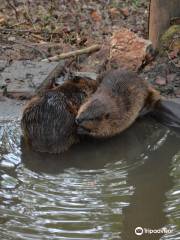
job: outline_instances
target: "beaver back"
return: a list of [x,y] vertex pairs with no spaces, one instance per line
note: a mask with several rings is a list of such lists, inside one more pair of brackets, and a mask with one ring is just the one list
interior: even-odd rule
[[76,134],[76,129],[75,118],[78,110],[80,106],[86,97],[95,90],[96,84],[94,81],[90,82],[85,80],[79,81],[70,81],[63,84],[63,85],[47,91],[41,96],[37,96],[32,99],[28,104],[23,113],[21,124],[25,140],[36,150],[42,152],[58,153],[62,152],[66,150],[74,143],[78,141],[78,138]]

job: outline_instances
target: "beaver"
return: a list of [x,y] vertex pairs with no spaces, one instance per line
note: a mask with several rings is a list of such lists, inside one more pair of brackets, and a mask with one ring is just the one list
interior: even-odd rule
[[67,80],[60,86],[45,90],[44,92],[38,95],[33,97],[27,104],[23,112],[21,121],[21,125],[24,141],[30,145],[35,151],[54,153],[60,153],[66,150],[74,143],[78,142],[78,137],[76,133],[76,129],[75,118],[77,114],[79,108],[85,99],[87,97],[95,91],[97,87],[97,81],[93,80],[80,78],[75,79]]
[[[104,138],[113,136],[120,133],[126,129],[139,117],[153,112],[156,108],[158,106],[162,113],[168,112],[169,110],[166,111],[166,107],[161,104],[164,101],[159,92],[152,88],[148,82],[139,77],[137,73],[128,70],[122,69],[117,69],[115,70],[111,70],[107,73],[106,73],[101,82],[95,93],[90,96],[85,103],[81,106],[79,110],[76,118],[76,122],[78,126],[77,130],[79,135],[88,135],[97,138]],[[178,111],[171,120],[175,120],[173,121],[180,125],[180,105],[174,107],[179,110]],[[160,115],[156,110],[156,114],[151,114],[154,116]],[[168,115],[172,115],[173,114],[169,112]],[[164,116],[168,116],[165,113]]]

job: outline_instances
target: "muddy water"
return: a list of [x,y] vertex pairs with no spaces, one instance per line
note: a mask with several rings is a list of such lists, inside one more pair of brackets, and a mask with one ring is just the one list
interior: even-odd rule
[[[59,239],[105,239],[110,240],[121,239],[125,240],[146,239],[180,240],[180,135],[150,120],[141,120],[121,135],[107,141],[99,141],[87,140],[80,144],[75,146],[69,151],[62,155],[52,155],[35,153],[24,147],[20,140],[20,129],[17,122],[0,123],[0,233],[1,240]],[[146,233],[147,229],[158,230],[164,227],[165,233]],[[143,235],[137,236],[134,232],[136,227],[143,227]]]

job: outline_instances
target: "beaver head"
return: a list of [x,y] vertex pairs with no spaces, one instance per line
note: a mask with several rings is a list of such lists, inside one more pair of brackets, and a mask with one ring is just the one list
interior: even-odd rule
[[91,97],[90,97],[87,102],[82,105],[79,110],[76,118],[76,122],[78,126],[77,130],[78,134],[83,135],[87,135],[98,138],[102,138],[112,136],[116,134],[120,129],[119,121],[120,119],[120,112],[118,111],[118,107],[114,98],[113,100],[112,98],[108,93],[108,91],[106,95],[105,90],[100,89],[103,91],[96,91],[98,92]]
[[[140,114],[143,109],[146,108],[148,113],[151,109],[152,103],[158,99],[159,99],[159,95],[155,91],[150,89],[149,85],[135,73],[131,72],[127,70],[118,69],[109,71],[104,77],[98,88],[95,93],[91,95],[87,102],[81,105],[76,118],[76,123],[78,126],[78,134],[83,135],[87,135],[98,138],[110,137],[114,135],[118,134],[129,127],[136,119]],[[156,94],[158,97],[155,98]]]

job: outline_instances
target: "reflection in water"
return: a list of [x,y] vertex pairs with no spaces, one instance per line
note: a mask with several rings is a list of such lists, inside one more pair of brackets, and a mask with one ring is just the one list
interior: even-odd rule
[[[124,209],[124,217],[125,215],[123,233],[123,239],[139,239],[139,236],[134,236],[135,227],[139,227],[153,229],[159,229],[167,225],[167,218],[162,210],[164,207],[164,203],[166,200],[165,194],[172,186],[172,179],[169,174],[169,170],[172,158],[179,148],[178,145],[174,144],[174,136],[169,134],[165,134],[161,140],[165,141],[155,151],[152,146],[148,154],[148,159],[145,164],[141,165],[140,167],[136,168],[129,172],[128,183],[134,185],[136,190],[130,201],[129,207]],[[145,239],[159,239],[160,235],[158,234],[153,234],[149,235],[147,234]]]
[[171,176],[173,177],[174,183],[172,188],[166,193],[167,200],[165,204],[165,209],[166,215],[168,218],[169,225],[170,224],[171,224],[173,228],[173,233],[171,234],[167,234],[164,236],[163,236],[162,240],[173,240],[180,239],[180,151],[179,154],[174,157],[173,160],[171,168]]
[[179,189],[180,183],[176,180],[180,171],[178,165],[180,161],[177,154],[180,149],[179,145],[180,141],[179,137],[165,128],[149,120],[138,122],[127,131],[117,137],[105,141],[86,140],[60,155],[41,154],[33,152],[20,144],[20,136],[19,125],[14,123],[1,124],[0,129],[0,171],[1,175],[0,208],[0,232],[1,239],[111,239],[133,239],[159,239],[161,235],[146,235],[136,238],[134,228],[138,226],[155,229],[170,225],[175,228],[171,235],[162,236],[162,239],[180,239],[178,234],[179,206]]

